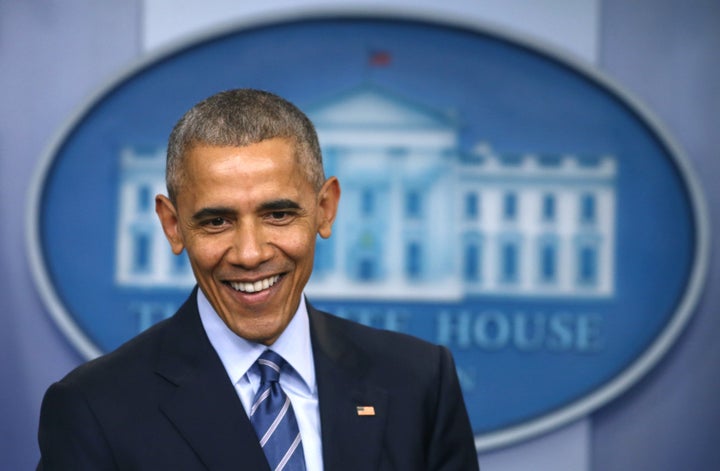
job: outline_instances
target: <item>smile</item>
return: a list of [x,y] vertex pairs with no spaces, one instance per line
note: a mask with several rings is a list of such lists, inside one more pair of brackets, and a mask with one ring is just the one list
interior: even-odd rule
[[280,278],[280,275],[275,275],[265,279],[250,283],[251,282],[229,282],[230,286],[237,291],[247,293],[255,293],[269,288],[275,284]]

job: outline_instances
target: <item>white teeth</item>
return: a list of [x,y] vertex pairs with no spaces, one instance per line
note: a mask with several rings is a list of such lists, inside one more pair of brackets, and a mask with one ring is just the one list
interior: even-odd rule
[[261,291],[267,289],[272,286],[278,281],[280,277],[279,275],[275,275],[275,276],[254,282],[255,283],[243,282],[230,282],[231,287],[237,291],[248,293],[253,293]]

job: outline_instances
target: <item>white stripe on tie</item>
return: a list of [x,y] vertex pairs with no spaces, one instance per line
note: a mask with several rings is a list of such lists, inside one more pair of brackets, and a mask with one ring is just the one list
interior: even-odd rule
[[255,413],[264,400],[268,398],[270,394],[270,389],[266,389],[260,396],[257,400],[252,406],[250,412],[250,417],[252,417]]
[[273,369],[277,372],[280,373],[280,367],[275,363],[269,360],[261,358],[257,359],[258,363],[259,363],[272,368]]
[[273,422],[265,434],[260,441],[260,445],[264,447],[267,442],[271,437],[284,417],[290,405],[290,399],[286,395],[286,398],[282,408]]
[[274,471],[282,471],[282,470],[288,462],[294,453],[301,441],[301,436],[299,432],[295,439],[285,455]]

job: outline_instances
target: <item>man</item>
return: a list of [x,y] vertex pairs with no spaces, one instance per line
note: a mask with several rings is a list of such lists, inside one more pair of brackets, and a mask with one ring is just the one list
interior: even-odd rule
[[472,470],[478,468],[472,433],[449,351],[401,334],[375,330],[315,310],[302,295],[312,270],[316,235],[330,237],[341,191],[336,177],[325,179],[317,136],[309,119],[291,103],[266,92],[245,89],[220,93],[196,105],[177,123],[169,139],[166,177],[169,196],[156,196],[156,211],[174,254],[187,252],[198,286],[175,316],[154,326],[108,355],[83,365],[49,388],[43,401],[39,433],[41,461],[38,469],[51,470],[310,470]]

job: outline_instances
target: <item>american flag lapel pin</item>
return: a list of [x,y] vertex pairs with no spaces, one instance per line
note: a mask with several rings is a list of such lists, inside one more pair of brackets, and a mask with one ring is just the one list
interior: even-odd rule
[[374,416],[375,414],[375,410],[373,406],[358,406],[357,405],[356,410],[358,416]]

